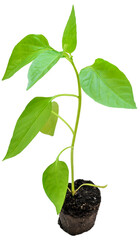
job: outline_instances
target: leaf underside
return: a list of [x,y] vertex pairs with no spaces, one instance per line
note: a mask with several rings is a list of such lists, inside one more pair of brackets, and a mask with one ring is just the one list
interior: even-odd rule
[[41,53],[45,50],[50,49],[49,43],[48,42],[46,38],[42,35],[30,34],[23,38],[14,48],[10,57],[5,73],[3,77],[3,80],[7,79],[11,77],[19,70],[26,65],[31,62]]
[[63,56],[61,52],[54,51],[56,50],[52,50],[48,49],[50,50],[46,50],[42,53],[34,60],[29,69],[28,76],[28,84],[27,89],[31,88],[34,84],[46,74],[58,61]]
[[47,119],[49,119],[51,112],[52,109],[51,98],[39,97],[35,98],[29,102],[25,109],[22,113],[17,121],[9,147],[6,155],[4,159],[3,160],[13,157],[20,153],[33,139],[37,134],[45,123]]
[[[44,125],[41,129],[40,131],[45,134],[52,136],[54,135],[55,130],[58,118],[57,116],[56,116],[52,113],[51,112],[49,119],[47,119],[46,123]],[[52,102],[52,111],[56,113],[57,115],[59,111],[59,107],[57,103],[56,102]]]
[[120,108],[126,108],[135,109],[136,105],[134,101],[132,89],[130,83],[124,73],[119,70],[116,66],[102,59],[96,59],[95,63],[92,65],[81,70],[79,75],[80,79],[80,83],[82,88],[85,92],[86,94],[99,103],[100,103],[106,106]]
[[68,168],[65,162],[57,160],[53,163],[44,171],[42,181],[43,181],[43,185],[45,192],[56,208],[57,214],[59,214],[63,205],[67,189],[68,185],[68,174],[69,176]]

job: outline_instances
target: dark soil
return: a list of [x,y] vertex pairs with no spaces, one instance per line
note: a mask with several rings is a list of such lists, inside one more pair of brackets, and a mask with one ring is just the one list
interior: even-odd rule
[[[96,206],[100,204],[101,200],[100,190],[98,188],[89,186],[82,186],[75,194],[73,197],[71,193],[67,189],[66,197],[62,209],[63,213],[76,217],[82,217],[91,214],[95,207]],[[75,189],[76,189],[81,185],[84,183],[89,183],[94,184],[94,183],[90,181],[86,181],[81,179],[79,179],[75,181]],[[68,184],[69,189],[71,189],[71,183]]]
[[[66,197],[61,211],[59,216],[58,223],[63,230],[71,235],[75,235],[80,234],[89,230],[94,226],[98,210],[100,205],[101,199],[100,191],[98,188],[90,186],[83,186],[74,194],[76,195],[72,196],[71,192],[67,189]],[[89,183],[93,184],[93,182],[79,179],[75,181],[75,189],[76,189],[81,185],[84,183]],[[71,190],[71,186],[70,182],[68,186]]]

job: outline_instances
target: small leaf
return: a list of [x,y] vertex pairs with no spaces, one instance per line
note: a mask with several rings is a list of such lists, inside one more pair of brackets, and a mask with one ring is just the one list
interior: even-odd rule
[[17,121],[13,134],[7,153],[4,159],[4,160],[15,156],[21,152],[32,140],[37,134],[45,123],[47,119],[49,119],[51,113],[52,107],[51,102],[51,98],[40,97],[36,97],[28,103],[28,104]]
[[[40,131],[45,134],[53,136],[54,134],[55,129],[58,118],[57,116],[52,113],[51,112],[49,119],[48,118],[45,124],[41,129]],[[52,111],[56,113],[57,115],[59,111],[59,107],[57,103],[56,102],[52,102]]]
[[7,66],[6,71],[4,75],[3,80],[10,78],[12,76],[19,70],[24,66],[31,62],[32,61],[41,53],[45,50],[50,48],[49,44],[46,38],[42,35],[38,35],[30,34],[23,38],[14,48],[11,55]]
[[56,207],[57,214],[59,214],[63,205],[65,198],[66,193],[68,185],[68,177],[69,173],[68,168],[65,162],[57,160],[49,166],[44,172],[42,182],[43,180],[43,186],[46,193],[48,197]]
[[89,96],[99,103],[110,107],[125,108],[135,109],[136,107],[133,96],[132,88],[130,84],[130,83],[126,77],[123,72],[122,72],[114,65],[102,59],[96,59],[95,63],[92,65],[81,70],[79,75],[80,79],[81,86],[87,95]]
[[76,24],[76,20],[74,7],[73,5],[71,13],[66,26],[63,34],[62,43],[62,47],[65,52],[71,53],[75,50],[77,43],[77,35]]
[[62,56],[62,53],[54,50],[46,50],[35,59],[31,65],[29,69],[28,76],[28,84],[27,89],[31,88],[34,84],[46,74],[58,61]]

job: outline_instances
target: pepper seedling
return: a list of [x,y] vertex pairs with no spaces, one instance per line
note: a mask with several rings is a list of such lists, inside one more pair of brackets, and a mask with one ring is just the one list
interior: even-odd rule
[[[31,34],[26,36],[15,46],[10,57],[3,79],[4,80],[8,79],[13,76],[16,72],[26,65],[32,62],[28,72],[28,83],[27,90],[29,89],[49,71],[61,58],[65,58],[72,66],[77,78],[78,94],[76,95],[72,93],[70,94],[63,93],[50,97],[36,97],[29,102],[17,121],[6,155],[3,160],[14,157],[26,148],[26,147],[39,132],[53,136],[58,118],[62,120],[65,123],[72,133],[72,142],[70,146],[64,148],[59,154],[56,159],[43,173],[43,186],[46,193],[50,200],[52,201],[56,208],[57,214],[59,214],[62,208],[64,201],[67,189],[74,195],[82,185],[77,189],[75,189],[74,182],[74,148],[80,115],[82,88],[86,94],[99,103],[109,107],[120,108],[136,109],[136,105],[133,96],[132,88],[126,76],[114,65],[100,58],[96,59],[94,63],[84,68],[78,73],[77,69],[73,60],[73,56],[71,55],[75,50],[77,43],[77,33],[76,20],[74,7],[73,5],[72,10],[65,28],[62,39],[62,45],[63,51],[59,52],[52,48],[46,38],[42,35]],[[74,129],[59,115],[59,107],[56,101],[57,97],[74,97],[78,103],[78,107],[75,126]],[[71,150],[71,189],[68,189],[69,170],[65,162],[59,160],[60,155],[69,147]],[[97,185],[90,184],[86,184],[92,187]],[[107,187],[105,186],[97,186],[100,187]]]

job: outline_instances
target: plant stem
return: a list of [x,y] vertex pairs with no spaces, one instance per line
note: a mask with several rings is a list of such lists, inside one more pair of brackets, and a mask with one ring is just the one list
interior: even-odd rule
[[71,147],[72,147],[71,150],[71,189],[72,195],[73,197],[75,193],[74,178],[74,148],[76,136],[77,131],[78,127],[79,120],[80,116],[81,106],[81,88],[79,76],[78,72],[74,63],[71,55],[67,55],[66,58],[72,65],[76,74],[78,87],[78,107],[76,121],[74,131]]
[[70,96],[77,97],[78,99],[78,107],[76,121],[74,130],[73,135],[71,147],[71,189],[72,195],[73,197],[75,193],[74,178],[74,148],[76,136],[79,122],[80,115],[81,109],[81,97],[82,99],[81,88],[80,81],[78,72],[75,65],[73,61],[73,57],[65,52],[64,51],[63,55],[72,65],[74,69],[77,79],[78,89],[78,96],[73,94],[60,94],[53,97],[52,100],[57,97],[62,96]]
[[51,112],[60,119],[68,126],[72,133],[73,135],[74,133],[74,132],[71,126],[59,115],[53,111]]

